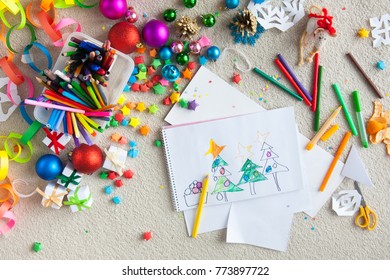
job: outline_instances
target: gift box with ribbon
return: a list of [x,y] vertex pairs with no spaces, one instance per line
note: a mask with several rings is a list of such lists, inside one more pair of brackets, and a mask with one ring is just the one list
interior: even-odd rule
[[92,204],[93,200],[88,186],[78,186],[74,191],[70,191],[67,197],[69,201],[64,201],[63,204],[65,205],[69,205],[73,213],[74,212],[83,211],[90,208]]
[[59,155],[61,151],[65,149],[66,144],[70,141],[71,137],[72,136],[66,135],[62,132],[58,133],[54,131],[50,131],[47,129],[45,129],[46,135],[47,135],[43,140],[42,142],[58,155]]
[[78,172],[74,168],[71,162],[68,162],[68,163],[62,172],[62,174],[57,176],[58,179],[57,184],[63,185],[65,189],[75,190],[80,183],[82,178],[83,174]]
[[54,182],[50,182],[46,187],[44,192],[43,192],[38,188],[37,187],[36,191],[43,196],[42,201],[41,203],[43,207],[50,207],[56,209],[60,209],[63,204],[62,202],[64,198],[64,196],[68,193],[64,187],[60,185],[58,185]]
[[121,176],[123,173],[125,168],[125,164],[127,157],[127,151],[120,148],[114,146],[110,146],[108,150],[106,149],[105,148],[106,158],[102,167],[112,171],[113,171],[117,173]]

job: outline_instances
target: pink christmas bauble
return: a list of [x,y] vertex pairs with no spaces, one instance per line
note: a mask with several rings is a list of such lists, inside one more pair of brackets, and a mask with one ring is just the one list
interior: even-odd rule
[[113,20],[118,19],[124,16],[127,10],[127,5],[126,0],[100,0],[99,7],[100,10],[103,15],[104,16],[109,19]]

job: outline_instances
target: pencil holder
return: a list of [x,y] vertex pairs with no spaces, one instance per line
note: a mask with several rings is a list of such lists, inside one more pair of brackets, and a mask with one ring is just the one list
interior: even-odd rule
[[[128,56],[116,50],[117,57],[112,68],[110,72],[110,77],[108,85],[104,88],[108,103],[111,104],[115,104],[119,97],[122,93],[133,71],[134,67],[134,61]],[[69,35],[62,50],[61,49],[61,54],[75,50],[71,47],[67,45],[72,37],[82,40],[90,42],[98,46],[102,46],[103,43],[83,33],[79,32],[74,32]],[[46,109],[42,107],[35,107],[34,112],[34,116],[40,123],[45,124],[48,122],[52,109]],[[69,58],[59,55],[55,64],[53,67],[52,72],[56,70],[62,71],[64,69]],[[58,129],[61,133],[63,130],[62,125]],[[105,124],[104,121],[100,121],[103,128]]]

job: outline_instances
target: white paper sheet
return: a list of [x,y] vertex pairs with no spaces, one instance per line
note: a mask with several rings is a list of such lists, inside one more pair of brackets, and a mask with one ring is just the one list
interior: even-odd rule
[[369,187],[373,187],[374,186],[371,180],[367,170],[364,165],[360,156],[355,146],[353,145],[350,151],[347,159],[342,170],[342,175]]
[[259,111],[259,105],[246,96],[205,67],[201,66],[200,68],[182,93],[181,98],[188,100],[195,100],[199,105],[194,112],[180,107],[180,104],[175,104],[167,115],[165,119],[169,124],[176,124],[180,119],[180,123],[189,123],[215,119],[257,112]]
[[[168,163],[171,185],[175,200],[176,208],[179,211],[198,207],[192,201],[198,201],[199,190],[190,189],[194,180],[200,181],[209,172],[213,180],[209,180],[209,190],[206,205],[213,205],[289,192],[303,188],[303,182],[294,112],[294,108],[290,107],[212,121],[194,124],[163,128],[164,147]],[[240,143],[251,146],[251,157],[238,157]]]
[[345,190],[333,195],[332,198],[332,209],[336,212],[338,216],[352,216],[358,211],[361,204],[361,200],[362,198],[360,194],[355,190]]
[[[232,203],[227,226],[227,243],[243,243],[285,252],[287,249],[291,226],[292,224],[293,213],[281,205],[272,203],[268,200],[263,200],[261,204],[258,200],[251,200],[242,202]],[[265,215],[261,215],[261,219],[257,217],[258,213],[265,213]]]

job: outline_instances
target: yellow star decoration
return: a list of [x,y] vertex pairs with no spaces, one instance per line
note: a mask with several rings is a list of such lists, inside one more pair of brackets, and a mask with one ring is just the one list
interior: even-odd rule
[[205,156],[209,154],[212,154],[214,159],[218,156],[225,147],[226,146],[219,146],[215,143],[213,139],[211,139],[210,142],[210,146],[209,150],[205,153]]
[[123,94],[121,95],[120,96],[117,102],[118,104],[123,105],[126,100],[126,98]]
[[240,143],[238,145],[238,153],[235,158],[240,158],[241,162],[247,161],[246,160],[251,158],[253,155],[252,149],[252,145],[245,146]]
[[358,32],[358,36],[361,38],[368,38],[370,31],[365,29],[366,28],[361,28]]
[[138,102],[137,107],[136,105],[136,110],[140,111],[138,112],[143,112],[146,108],[144,103],[142,102]]
[[130,110],[127,106],[123,106],[120,110],[124,116],[126,116],[130,114]]
[[129,126],[133,126],[131,127],[136,128],[140,123],[140,122],[139,118],[131,118],[129,124]]
[[182,73],[182,77],[189,80],[192,78],[192,73],[187,67],[185,70],[180,73]]
[[180,94],[178,92],[174,92],[170,95],[169,99],[170,98],[172,104],[173,104],[179,101],[180,97]]

